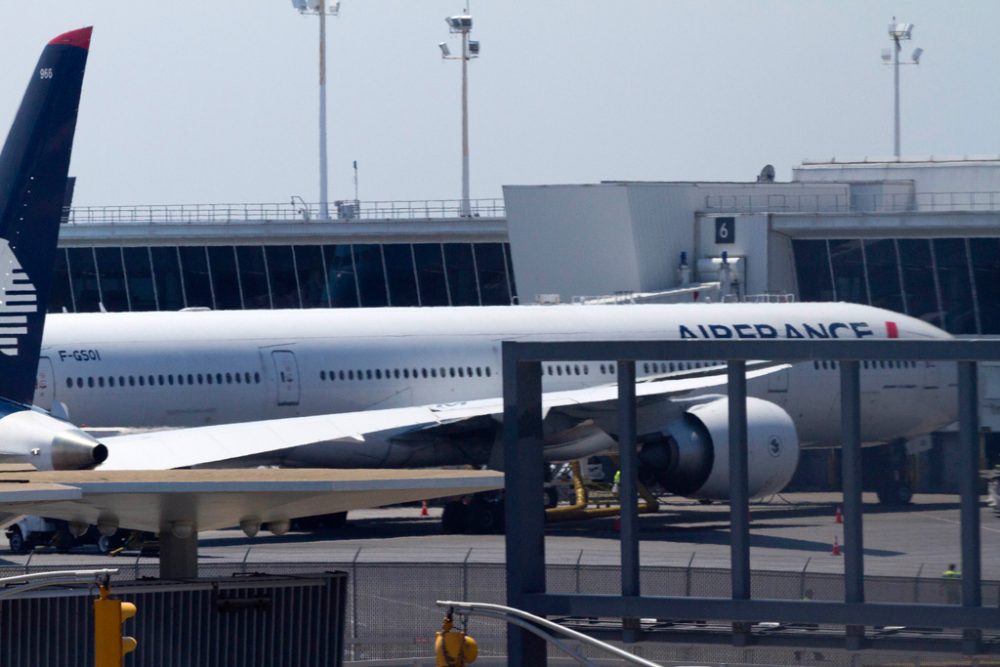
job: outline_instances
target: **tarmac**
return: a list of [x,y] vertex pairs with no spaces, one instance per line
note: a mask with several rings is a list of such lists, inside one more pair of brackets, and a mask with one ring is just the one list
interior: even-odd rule
[[[440,508],[432,506],[425,518],[419,505],[350,512],[345,528],[317,533],[260,534],[250,539],[237,529],[203,532],[200,536],[199,551],[201,563],[327,563],[374,562],[397,563],[459,562],[503,563],[506,551],[503,535],[443,535],[439,529]],[[938,578],[950,563],[960,564],[960,516],[957,495],[916,495],[913,504],[899,509],[879,506],[873,494],[865,494],[864,521],[865,573],[871,575]],[[843,548],[843,526],[834,521],[840,493],[787,493],[751,505],[751,567],[755,570],[821,573],[843,573],[844,557],[831,554],[835,538]],[[677,498],[664,504],[656,515],[640,515],[641,564],[729,569],[728,505],[705,505]],[[546,533],[546,562],[591,565],[618,564],[620,550],[612,518],[548,525]],[[99,555],[94,547],[82,547],[64,555],[43,549],[31,555],[31,566],[67,565],[93,567],[127,566],[137,562],[155,562],[155,557],[126,551],[114,557]],[[983,579],[1000,581],[1000,558],[993,557],[1000,548],[1000,519],[983,503],[981,510],[981,530]],[[0,566],[23,566],[29,557],[0,550]]]

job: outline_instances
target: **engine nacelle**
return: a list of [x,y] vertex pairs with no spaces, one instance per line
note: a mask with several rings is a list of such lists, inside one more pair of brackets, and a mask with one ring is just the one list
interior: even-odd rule
[[72,425],[41,412],[3,401],[0,405],[0,463],[28,463],[40,470],[72,470],[92,468],[107,459],[107,448],[95,439]]
[[[681,418],[669,424],[663,438],[644,443],[640,455],[640,461],[666,490],[684,496],[723,500],[729,498],[729,462],[728,399],[724,398],[691,407]],[[791,479],[796,469],[799,453],[799,441],[792,418],[779,405],[752,397],[747,399],[748,454],[748,490],[751,498],[767,496],[781,491]]]

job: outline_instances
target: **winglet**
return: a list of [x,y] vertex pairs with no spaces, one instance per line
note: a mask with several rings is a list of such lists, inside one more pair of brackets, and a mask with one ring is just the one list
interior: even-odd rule
[[93,26],[87,27],[67,32],[60,35],[52,39],[48,44],[53,45],[68,45],[78,47],[88,51],[89,49]]

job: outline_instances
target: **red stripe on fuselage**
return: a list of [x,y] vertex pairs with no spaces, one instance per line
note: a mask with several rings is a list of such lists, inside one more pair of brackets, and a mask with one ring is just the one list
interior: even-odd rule
[[899,336],[897,324],[895,322],[887,321],[886,323],[887,337],[891,339],[894,338],[898,338]]

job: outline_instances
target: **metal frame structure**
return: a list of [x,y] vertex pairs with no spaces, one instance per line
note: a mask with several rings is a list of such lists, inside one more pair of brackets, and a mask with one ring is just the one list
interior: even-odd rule
[[[970,654],[998,651],[996,644],[982,642],[982,630],[1000,631],[1000,611],[982,607],[978,475],[977,361],[1000,361],[1000,346],[996,340],[777,340],[683,341],[503,342],[504,455],[506,479],[506,510],[507,602],[512,607],[543,616],[622,617],[622,641],[643,640],[637,618],[691,618],[732,622],[732,645],[766,642],[751,633],[751,624],[760,620],[845,626],[840,645],[850,651],[873,647],[874,639],[865,635],[865,625],[940,626],[963,629],[961,641],[936,640],[922,650],[952,650]],[[636,443],[635,361],[640,360],[728,360],[731,553],[731,598],[652,597],[641,595],[636,487],[637,453],[634,446],[620,448],[621,486],[621,595],[547,594],[545,578],[544,509],[538,501],[543,486],[541,362],[556,359],[564,361],[618,361],[618,442]],[[961,524],[961,605],[865,603],[862,524],[859,362],[866,360],[915,360],[958,362]],[[747,481],[746,362],[760,358],[796,362],[821,359],[839,361],[841,384],[842,459],[845,572],[845,602],[752,599],[750,581],[749,501]],[[509,665],[546,665],[545,642],[514,626],[508,629]],[[908,648],[921,650],[918,640]]]

